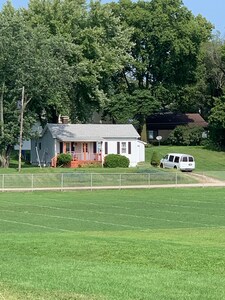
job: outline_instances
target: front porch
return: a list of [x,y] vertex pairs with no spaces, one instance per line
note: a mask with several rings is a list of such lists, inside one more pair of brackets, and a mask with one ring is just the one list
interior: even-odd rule
[[82,153],[71,153],[72,157],[72,161],[70,162],[69,167],[74,168],[81,167],[85,165],[96,164],[94,165],[101,164],[102,162],[102,157],[101,153],[91,153],[86,152]]
[[95,164],[101,165],[102,163],[101,143],[95,142],[82,143],[72,142],[60,142],[60,152],[56,156],[52,158],[51,162],[51,166],[56,168],[57,164],[57,158],[59,154],[63,153],[67,153],[71,154],[72,159],[68,166],[68,167],[72,168],[76,168],[81,167],[85,165]]

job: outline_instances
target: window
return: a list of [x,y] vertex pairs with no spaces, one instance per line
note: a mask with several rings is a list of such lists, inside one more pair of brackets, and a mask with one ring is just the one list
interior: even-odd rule
[[149,130],[148,133],[148,138],[149,140],[153,140],[156,139],[157,135],[158,137],[158,130]]
[[126,142],[122,142],[121,145],[121,153],[126,153],[127,149],[126,148]]
[[93,142],[93,153],[96,154],[97,150],[97,143],[95,142]]
[[128,142],[128,154],[131,154],[131,142]]
[[183,162],[187,162],[188,160],[188,158],[187,157],[183,157],[182,160]]
[[117,142],[117,154],[120,154],[120,142]]
[[66,152],[70,152],[70,143],[66,143]]
[[105,142],[105,154],[108,154],[108,142]]
[[60,142],[60,153],[63,153],[63,142]]
[[173,162],[174,156],[172,155],[169,156],[169,161],[172,162]]
[[189,162],[193,162],[194,161],[193,157],[189,157]]
[[97,142],[97,153],[101,153],[102,149],[102,143],[101,142]]
[[71,151],[74,152],[75,152],[75,142],[72,142],[71,145]]
[[83,152],[86,153],[88,152],[88,144],[87,143],[83,143]]
[[179,157],[177,155],[174,160],[175,163],[179,163]]

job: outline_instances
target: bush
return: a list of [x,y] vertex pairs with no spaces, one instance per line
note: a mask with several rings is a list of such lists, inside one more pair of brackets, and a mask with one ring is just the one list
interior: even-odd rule
[[57,166],[62,166],[64,167],[68,165],[72,160],[72,155],[68,153],[62,153],[58,155],[57,160]]
[[128,158],[122,155],[116,154],[110,154],[106,156],[104,162],[104,167],[109,168],[113,168],[120,167],[125,168],[129,167],[129,164],[130,162]]
[[196,126],[191,127],[187,126],[177,126],[170,134],[167,141],[171,144],[174,145],[193,146],[200,145],[202,141],[202,134],[204,131],[204,129],[202,127]]
[[158,156],[158,153],[155,151],[154,150],[152,156],[151,161],[151,165],[155,167],[159,166],[160,162],[160,160]]

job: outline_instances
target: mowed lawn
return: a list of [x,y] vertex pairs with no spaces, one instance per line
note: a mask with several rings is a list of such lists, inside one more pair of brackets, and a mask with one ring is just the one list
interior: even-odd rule
[[137,190],[106,191],[13,193],[0,193],[0,299],[14,300],[39,299],[48,300],[53,299],[102,300],[193,299],[225,299],[225,189],[200,188],[190,189],[177,189]]

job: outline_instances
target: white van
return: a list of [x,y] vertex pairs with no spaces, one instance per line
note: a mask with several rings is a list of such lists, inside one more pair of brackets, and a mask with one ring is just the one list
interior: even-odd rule
[[190,172],[195,169],[195,164],[194,157],[190,155],[186,154],[174,153],[170,153],[160,160],[160,167],[163,168],[170,168],[179,169],[182,171],[190,171]]

